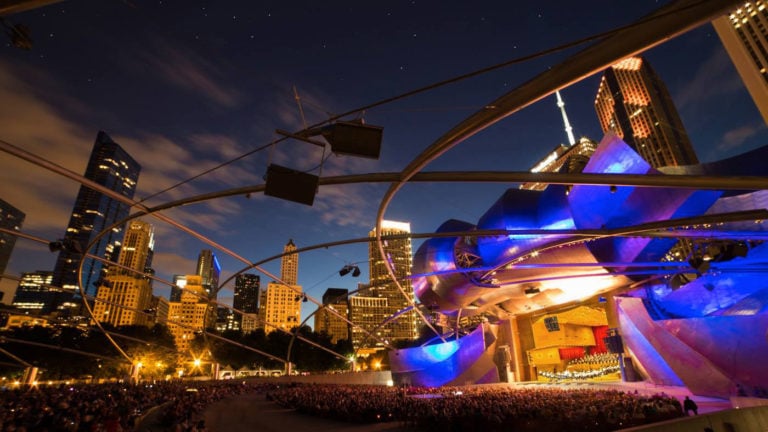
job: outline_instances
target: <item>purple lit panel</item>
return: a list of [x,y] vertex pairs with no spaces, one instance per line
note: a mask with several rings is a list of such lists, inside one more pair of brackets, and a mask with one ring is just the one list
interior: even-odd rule
[[[635,355],[655,383],[668,384],[667,382],[657,382],[658,377],[651,375],[650,370],[660,373],[670,368],[684,385],[695,394],[714,397],[728,397],[735,388],[736,384],[726,373],[706,357],[681,340],[682,333],[688,331],[685,320],[668,320],[662,323],[651,319],[641,299],[637,298],[617,298],[617,304],[620,314],[621,331],[625,339],[625,343]],[[641,343],[644,338],[647,344]]]
[[[389,356],[393,380],[397,384],[418,385],[432,387],[448,385],[462,385],[468,382],[498,382],[498,373],[493,363],[491,354],[496,347],[495,342],[486,348],[483,326],[479,326],[475,331],[457,341],[452,341],[426,346],[390,351]],[[489,381],[489,376],[494,377]]]
[[[641,299],[617,298],[616,302],[619,315],[620,330],[625,346],[629,348],[636,359],[635,363],[643,369],[653,383],[663,385],[682,386],[683,383],[645,335],[656,330],[650,317],[637,319],[629,307],[629,303]],[[643,307],[642,313],[648,316]]]
[[[719,370],[736,382],[746,387],[763,386],[768,382],[768,368],[765,364],[765,359],[768,359],[768,342],[765,335],[768,330],[768,315],[760,315],[715,317],[680,320],[668,320],[659,322],[667,331],[676,335],[680,341],[706,358]],[[697,382],[685,382],[690,387],[698,387],[702,385]]]

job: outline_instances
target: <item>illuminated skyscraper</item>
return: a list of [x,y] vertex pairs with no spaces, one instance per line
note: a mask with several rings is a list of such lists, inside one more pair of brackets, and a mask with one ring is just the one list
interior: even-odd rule
[[[14,231],[20,231],[25,217],[24,213],[0,198],[0,227]],[[0,232],[0,279],[2,279],[2,274],[4,273],[16,241],[17,236],[10,234]],[[3,295],[0,292],[0,297]]]
[[306,301],[301,286],[297,285],[298,267],[298,255],[289,253],[296,250],[296,247],[291,238],[284,248],[284,252],[289,254],[283,256],[281,263],[281,279],[285,284],[273,281],[268,284],[266,289],[261,291],[259,295],[259,327],[264,329],[267,334],[278,328],[288,330],[299,325],[301,321],[300,314],[302,301]]
[[269,283],[262,298],[264,304],[261,316],[266,323],[264,327],[266,333],[268,334],[278,329],[282,329],[288,331],[300,324],[301,316],[301,307],[303,298],[301,286],[295,285],[290,286],[278,283],[273,281]]
[[53,272],[47,271],[35,271],[37,272],[22,273],[20,281],[18,285],[14,296],[12,305],[19,309],[48,313],[59,289],[51,286]]
[[[539,161],[530,171],[533,173],[547,173],[551,172],[574,173],[581,173],[587,162],[597,147],[597,143],[586,137],[582,137],[574,146],[559,145],[544,158]],[[520,189],[537,190],[544,190],[549,184],[536,182],[522,183]]]
[[315,332],[324,332],[330,336],[333,343],[336,343],[338,340],[349,339],[349,324],[345,321],[327,310],[332,309],[340,315],[347,318],[349,313],[348,294],[348,289],[332,288],[328,288],[322,298],[322,302],[325,308],[318,311],[315,316],[314,328]]
[[713,25],[725,48],[765,122],[768,123],[768,12],[765,1],[744,1],[743,6],[713,21]]
[[221,268],[217,258],[211,250],[205,249],[199,253],[196,269],[196,274],[202,277],[202,284],[210,298],[216,298]]
[[[350,296],[350,316],[366,317],[363,322],[377,322],[374,326],[365,328],[387,344],[399,340],[414,340],[418,335],[419,319],[414,311],[402,312],[405,308],[409,308],[414,297],[411,280],[412,254],[409,223],[389,221],[383,221],[381,236],[404,235],[404,238],[389,239],[383,240],[385,256],[381,255],[374,239],[376,235],[375,229],[368,233],[372,240],[369,244],[369,267],[370,285],[359,293],[361,298],[384,299],[376,301],[353,301]],[[395,275],[406,294],[407,299],[391,279],[387,270],[387,261],[393,266]],[[356,348],[363,345],[364,334],[358,329],[353,329],[353,344]],[[378,324],[401,313],[403,314],[387,325],[377,328]],[[352,321],[363,326],[362,322]]]
[[174,275],[173,280],[174,286],[171,287],[170,296],[169,301],[173,302],[177,302],[181,301],[181,296],[183,289],[186,285],[186,275]]
[[152,326],[154,319],[146,313],[152,307],[152,288],[150,279],[152,254],[154,246],[153,228],[151,224],[138,220],[132,220],[127,227],[121,247],[118,263],[121,267],[112,266],[98,288],[96,300],[93,307],[94,317],[100,322],[108,323],[115,326],[134,325]]
[[176,347],[179,352],[185,353],[189,350],[191,342],[195,338],[195,333],[203,330],[209,325],[213,325],[216,311],[208,307],[207,299],[208,295],[202,285],[202,278],[198,275],[186,275],[186,289],[182,292],[180,302],[169,302],[168,307],[167,325],[175,341]]
[[603,132],[613,132],[631,146],[653,167],[675,166],[697,164],[698,160],[684,127],[666,87],[645,59],[641,57],[630,57],[615,64],[606,70],[600,83],[595,102],[595,107]]
[[284,250],[285,255],[282,257],[281,264],[281,278],[283,282],[289,285],[296,285],[298,282],[298,254],[288,252],[296,251],[296,247],[291,238],[289,242],[285,245]]
[[[246,314],[250,315],[257,314],[259,310],[260,275],[247,274],[241,274],[236,277],[235,284],[233,304],[233,308]],[[241,323],[240,327],[245,333],[247,326],[247,331],[251,331],[255,329],[256,324],[256,320],[250,319],[246,319],[251,317],[236,315]],[[247,321],[246,326],[242,324]]]
[[[116,257],[114,252],[122,235],[123,226],[108,229],[111,225],[128,216],[129,206],[82,185],[75,203],[64,239],[71,244],[77,244],[84,248],[92,242],[98,234],[107,229],[106,233],[87,252],[114,261]],[[141,167],[137,162],[105,133],[99,131],[87,165],[84,177],[129,198],[133,198]],[[60,252],[55,266],[52,285],[64,288],[66,295],[61,298],[60,302],[69,301],[78,288],[78,266],[81,255],[66,247]],[[102,277],[102,263],[93,259],[86,259],[83,266],[82,283],[87,294],[92,295],[95,291],[94,283]]]
[[[535,173],[581,173],[597,147],[597,143],[588,138],[584,137],[580,138],[578,142],[576,140],[565,110],[565,104],[559,92],[556,92],[557,107],[560,109],[569,145],[560,144],[551,152],[532,167],[530,172]],[[549,184],[536,182],[529,182],[520,185],[520,189],[533,190],[545,190]]]

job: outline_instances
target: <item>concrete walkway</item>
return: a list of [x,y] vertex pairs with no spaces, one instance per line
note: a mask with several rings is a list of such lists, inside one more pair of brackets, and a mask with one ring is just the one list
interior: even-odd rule
[[320,431],[339,432],[410,431],[415,430],[402,427],[398,422],[369,424],[357,424],[325,419],[301,414],[292,409],[282,408],[275,403],[267,400],[263,394],[252,394],[239,396],[220,401],[208,407],[205,413],[206,429],[211,432],[229,432],[248,431],[271,432],[316,432]]

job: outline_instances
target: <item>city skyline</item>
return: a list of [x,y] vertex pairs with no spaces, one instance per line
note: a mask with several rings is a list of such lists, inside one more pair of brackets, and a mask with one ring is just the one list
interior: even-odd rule
[[[275,139],[274,129],[300,130],[302,126],[299,98],[309,123],[326,119],[329,112],[339,112],[466,72],[623,25],[658,7],[654,2],[639,2],[621,12],[605,10],[600,2],[591,3],[582,11],[565,9],[565,2],[546,6],[523,6],[517,32],[514,24],[497,18],[506,14],[446,5],[433,22],[418,24],[427,11],[423,5],[363,6],[350,12],[351,20],[339,34],[318,31],[318,44],[291,33],[297,24],[320,21],[315,9],[292,12],[276,7],[269,13],[238,5],[234,13],[216,6],[164,8],[159,5],[141,5],[133,9],[122,4],[98,6],[65,3],[12,16],[13,22],[32,22],[36,44],[29,53],[5,46],[0,68],[0,96],[12,103],[2,109],[3,139],[82,175],[93,135],[103,128],[143,166],[136,197],[142,199]],[[287,238],[305,246],[351,238],[364,238],[371,227],[384,185],[321,186],[314,207],[304,207],[262,195],[232,197],[172,210],[168,214],[255,262],[280,253]],[[645,53],[669,89],[700,158],[706,162],[765,144],[766,129],[710,24]],[[364,113],[367,122],[385,127],[380,161],[331,156],[323,166],[322,176],[397,170],[460,119],[565,57],[564,53],[490,74]],[[567,140],[553,94],[452,151],[427,169],[431,170],[528,170],[556,145]],[[23,231],[52,240],[62,237],[78,186],[1,153],[2,182],[16,185],[5,199],[27,214]],[[408,187],[390,209],[386,219],[409,221],[415,233],[432,231],[448,216],[473,221],[508,184],[419,184]],[[147,201],[150,205],[225,188],[261,183],[268,160],[304,170],[317,166],[326,153],[304,143],[289,142],[255,154],[244,163],[234,164]],[[355,279],[336,279],[340,267],[367,259],[367,245],[350,245],[302,254],[298,283],[317,300],[328,287],[355,289]],[[155,261],[159,278],[190,272],[199,251],[210,247],[158,223]],[[600,74],[561,91],[576,136],[603,137],[592,106]],[[53,269],[46,247],[18,240],[9,269],[12,274]],[[81,23],[118,26],[96,45],[102,48],[124,47],[148,69],[135,69],[119,51],[101,57],[88,43],[94,36]],[[246,265],[222,254],[222,281]],[[371,13],[389,17],[388,22],[369,29],[362,25]],[[332,7],[321,15],[327,22],[341,19]],[[231,304],[233,282],[218,297]],[[264,265],[273,274],[278,274],[279,260]],[[168,297],[168,288],[155,283],[155,292]],[[162,25],[148,15],[170,18]],[[251,77],[235,70],[260,71]],[[306,303],[302,317],[315,310]],[[71,70],[74,63],[95,65]],[[586,27],[579,23],[594,15]],[[541,25],[551,31],[535,33]],[[214,28],[202,23],[215,19]]]

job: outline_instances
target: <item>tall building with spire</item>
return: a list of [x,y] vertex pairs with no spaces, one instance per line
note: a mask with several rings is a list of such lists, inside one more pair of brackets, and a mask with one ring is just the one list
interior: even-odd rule
[[[25,215],[22,211],[16,208],[4,200],[0,199],[0,227],[15,232],[19,232],[24,221]],[[17,238],[15,234],[0,232],[0,279],[2,279],[2,274],[4,274]],[[0,298],[2,298],[2,293],[0,293]]]
[[214,299],[216,298],[221,270],[221,267],[215,254],[211,250],[205,249],[199,253],[196,269],[196,274],[201,276],[202,285],[209,297]]
[[560,108],[562,117],[564,123],[565,129],[568,139],[568,143],[572,146],[576,144],[576,141],[573,133],[573,129],[569,121],[565,108],[565,104],[563,100],[559,91],[556,91],[557,106]]
[[152,306],[152,289],[151,280],[148,276],[152,274],[151,265],[154,246],[154,230],[151,224],[138,220],[132,220],[125,231],[117,266],[111,266],[106,277],[101,280],[93,308],[94,317],[97,321],[115,326],[136,325],[152,326],[155,320],[146,313]]
[[739,8],[722,17],[715,19],[712,23],[727,52],[764,120],[768,125],[768,12],[765,0],[743,2]]
[[[56,302],[63,303],[72,300],[74,293],[78,292],[78,267],[82,255],[71,245],[77,245],[84,249],[102,232],[107,231],[87,252],[114,262],[117,257],[116,249],[123,234],[123,226],[110,228],[115,223],[129,216],[129,206],[121,202],[85,186],[81,186],[75,202],[67,229],[62,243],[67,246],[62,249],[55,264],[52,285],[64,288],[64,295]],[[128,198],[133,199],[141,167],[129,154],[105,133],[100,131],[97,136],[83,177]],[[81,282],[87,294],[92,296],[95,292],[95,283],[103,277],[102,271],[104,267],[100,261],[93,259],[85,259]]]
[[289,239],[289,241],[284,248],[284,254],[281,261],[281,279],[285,284],[292,285],[296,285],[298,282],[298,254],[292,253],[297,249],[292,239]]
[[290,253],[296,250],[296,246],[291,238],[284,248],[284,255],[281,262],[281,281],[270,281],[265,289],[261,291],[259,299],[259,327],[264,329],[267,334],[278,329],[289,331],[301,323],[301,303],[307,301],[301,286],[297,284],[298,276],[298,254]]
[[602,76],[595,101],[595,107],[603,132],[613,132],[627,143],[653,167],[675,166],[697,164],[698,159],[666,86],[651,67],[647,60],[641,57],[629,57],[609,67]]
[[[569,121],[565,109],[565,104],[561,96],[559,90],[556,94],[557,107],[560,109],[568,141],[570,145],[561,144],[557,146],[543,158],[538,161],[530,170],[531,173],[581,173],[597,147],[597,143],[587,137],[583,137],[576,141]],[[543,190],[547,188],[548,184],[539,182],[528,182],[520,185],[520,189],[533,190]]]
[[[381,254],[375,241],[376,229],[369,231],[369,268],[370,282],[368,287],[359,291],[359,298],[355,299],[350,298],[350,317],[368,317],[373,319],[365,319],[364,323],[377,323],[370,326],[363,324],[362,327],[376,335],[384,343],[392,343],[398,340],[414,340],[418,336],[419,316],[412,310],[406,311],[414,300],[414,293],[411,279],[412,253],[410,234],[410,224],[405,222],[383,221],[381,236],[401,236],[403,237],[383,240],[384,255]],[[366,334],[361,329],[352,328],[352,341],[355,348],[380,342],[372,341],[366,342]],[[396,277],[404,291],[405,296],[391,279],[387,269],[387,263],[392,265]],[[399,317],[388,324],[378,328],[378,325],[395,316]]]

